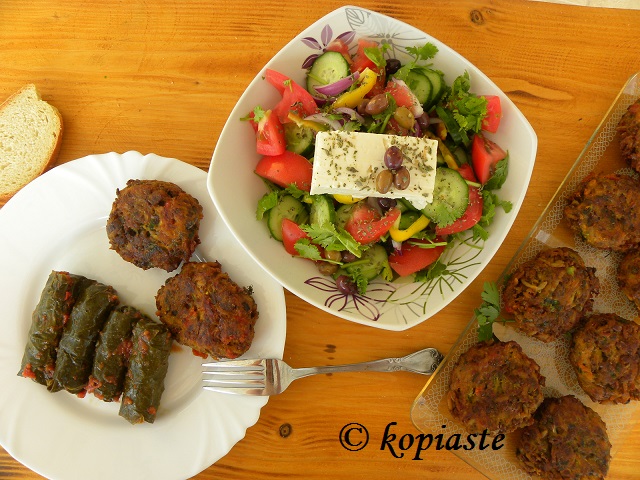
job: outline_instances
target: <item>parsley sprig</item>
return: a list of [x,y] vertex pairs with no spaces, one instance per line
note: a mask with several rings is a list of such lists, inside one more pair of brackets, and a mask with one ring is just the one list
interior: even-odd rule
[[345,229],[337,227],[331,223],[327,223],[322,225],[313,224],[307,225],[301,225],[302,230],[304,230],[316,244],[320,245],[327,250],[340,251],[348,250],[357,257],[361,257],[365,247],[356,241]]
[[473,239],[481,238],[486,241],[489,236],[487,228],[493,221],[497,208],[501,207],[506,213],[510,212],[513,206],[511,202],[507,200],[503,200],[493,191],[500,189],[507,177],[509,156],[498,162],[494,173],[481,189],[481,193],[483,201],[483,210],[480,220],[472,227]]
[[493,323],[499,320],[500,310],[500,293],[496,284],[492,282],[485,282],[483,291],[481,295],[483,302],[479,307],[474,310],[475,315],[478,322],[478,340],[483,341],[493,339]]
[[365,47],[364,50],[365,56],[371,60],[379,69],[384,69],[386,65],[386,59],[384,58],[384,54],[391,46],[387,43],[383,43],[378,46],[374,47]]
[[445,105],[452,113],[454,118],[462,130],[468,131],[479,132],[481,128],[482,121],[487,114],[487,102],[486,98],[477,96],[469,91],[471,86],[469,73],[466,71],[456,78],[453,83],[450,92],[446,98]]
[[393,77],[406,82],[411,71],[422,73],[426,70],[430,69],[431,63],[424,63],[434,58],[438,51],[438,48],[434,45],[430,43],[427,43],[420,47],[407,47],[406,50],[409,55],[413,56],[413,60],[404,64],[398,71],[393,74]]

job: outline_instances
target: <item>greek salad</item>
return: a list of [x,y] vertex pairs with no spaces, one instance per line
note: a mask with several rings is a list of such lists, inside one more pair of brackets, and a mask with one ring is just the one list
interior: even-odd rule
[[[462,236],[487,239],[487,229],[498,207],[508,212],[512,205],[495,194],[505,181],[508,170],[508,153],[485,135],[499,130],[502,114],[499,96],[472,94],[468,72],[463,72],[449,84],[432,62],[438,50],[432,43],[405,49],[412,59],[404,63],[389,57],[387,45],[366,39],[359,39],[355,53],[351,53],[347,44],[338,38],[327,46],[306,72],[306,85],[300,85],[283,73],[267,68],[265,78],[282,96],[277,105],[258,105],[242,119],[251,124],[255,133],[257,153],[262,155],[254,169],[269,188],[257,206],[257,219],[264,222],[275,240],[280,241],[288,254],[315,262],[320,273],[333,276],[339,289],[345,293],[364,293],[370,281],[380,276],[389,282],[399,276],[414,276],[416,281],[437,275],[444,268],[438,260],[447,247]],[[332,165],[321,167],[329,173],[343,169],[352,173],[353,180],[338,191],[326,187],[321,194],[311,194],[320,187],[313,183],[322,176],[314,172],[314,158],[321,154]],[[421,206],[407,199],[412,188],[429,188],[430,203]],[[432,177],[430,187],[408,166],[416,163],[413,152],[424,151],[423,177]],[[351,153],[340,156],[327,147],[327,142],[339,143],[340,147],[351,140]],[[366,159],[366,168],[353,159],[364,150],[378,152]],[[426,164],[429,153],[433,156],[433,164]]]

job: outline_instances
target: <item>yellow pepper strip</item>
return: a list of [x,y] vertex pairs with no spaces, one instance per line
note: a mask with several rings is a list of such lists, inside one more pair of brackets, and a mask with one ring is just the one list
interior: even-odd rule
[[434,139],[438,141],[438,148],[444,160],[448,167],[454,170],[460,169],[454,156],[444,142],[438,137],[430,132],[428,132],[424,135],[431,139]]
[[351,204],[356,203],[364,198],[354,197],[350,195],[338,194],[332,194],[333,198],[338,202],[342,204]]
[[336,108],[345,107],[354,108],[358,106],[364,98],[367,93],[373,88],[377,81],[377,74],[372,70],[367,67],[361,73],[359,78],[360,82],[357,88],[344,93],[337,98],[332,105],[332,108]]
[[408,239],[418,232],[422,230],[427,227],[430,221],[426,216],[422,215],[417,219],[406,229],[402,230],[398,229],[399,221],[397,222],[390,228],[389,233],[393,240],[398,242],[402,242]]
[[288,118],[295,123],[300,127],[304,127],[308,128],[317,132],[322,131],[328,130],[328,126],[320,123],[304,119],[293,112],[288,112]]

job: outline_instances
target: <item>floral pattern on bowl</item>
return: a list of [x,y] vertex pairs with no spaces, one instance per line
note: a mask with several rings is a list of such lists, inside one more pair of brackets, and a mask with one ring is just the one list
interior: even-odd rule
[[[314,23],[293,39],[265,65],[250,84],[239,100],[224,128],[213,155],[208,176],[209,192],[221,216],[238,240],[254,259],[288,290],[317,307],[347,320],[387,330],[405,330],[426,320],[446,306],[471,283],[488,263],[502,243],[515,219],[526,193],[536,157],[537,138],[532,128],[520,111],[490,79],[460,55],[441,42],[416,28],[387,16],[358,7],[346,6],[336,10]],[[237,139],[250,139],[252,134],[250,126],[239,120],[257,105],[268,107],[277,103],[279,94],[264,80],[264,69],[269,68],[282,72],[304,86],[305,71],[335,38],[343,39],[354,52],[359,37],[391,45],[385,55],[405,61],[411,60],[405,49],[430,42],[436,45],[439,51],[433,62],[435,67],[442,71],[448,84],[465,71],[469,72],[473,92],[500,96],[503,110],[503,118],[500,129],[492,138],[509,151],[511,160],[509,177],[498,194],[514,206],[509,213],[497,212],[487,240],[462,239],[446,250],[440,260],[443,265],[441,274],[424,282],[415,282],[408,278],[401,278],[391,282],[376,280],[371,282],[365,295],[344,294],[338,290],[334,279],[319,274],[314,263],[288,256],[281,244],[270,237],[267,229],[255,220],[255,211],[258,200],[266,192],[261,180],[252,172],[259,158],[253,142]]]

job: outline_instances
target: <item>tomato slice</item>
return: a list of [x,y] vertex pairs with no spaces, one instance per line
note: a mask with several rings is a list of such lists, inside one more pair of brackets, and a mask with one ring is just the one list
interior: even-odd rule
[[488,132],[492,133],[496,133],[498,129],[502,115],[502,110],[499,96],[491,95],[485,95],[484,97],[487,101],[487,115],[483,120],[481,125],[481,129]]
[[361,38],[358,41],[358,45],[357,50],[353,57],[353,61],[351,67],[352,73],[364,71],[365,68],[369,68],[374,71],[377,67],[373,61],[365,54],[365,48],[375,48],[379,46],[378,42]]
[[[257,124],[256,129],[256,152],[262,155],[279,155],[286,151],[286,143],[284,130],[280,121],[276,115],[271,110],[267,110]],[[250,121],[255,125],[255,120]]]
[[376,48],[380,45],[376,42],[362,38],[358,40],[358,47],[356,52],[353,57],[353,61],[351,65],[351,73],[362,72],[367,68],[368,68],[376,73],[378,78],[373,88],[367,93],[366,97],[370,98],[378,94],[383,92],[386,82],[386,73],[385,69],[379,67],[366,55],[365,50],[367,48]]
[[384,89],[384,93],[389,93],[394,99],[398,107],[403,106],[409,109],[417,117],[423,114],[423,108],[416,96],[406,84],[405,82],[393,79],[389,81]]
[[313,114],[319,111],[317,104],[309,92],[289,77],[271,69],[267,69],[265,75],[266,80],[275,87],[283,97],[273,110],[274,110],[283,124],[291,121],[288,117],[289,112],[291,111],[302,117]]
[[471,152],[473,168],[479,182],[483,184],[487,182],[494,172],[495,166],[498,162],[506,157],[506,152],[494,142],[486,138],[481,134],[475,134],[472,143]]
[[389,263],[392,269],[400,276],[407,276],[417,272],[427,267],[436,261],[440,257],[446,246],[440,246],[428,248],[423,248],[412,243],[420,243],[427,245],[431,242],[424,240],[414,240],[410,243],[404,242],[400,251],[394,252],[389,256]]
[[[436,227],[436,234],[440,236],[448,235],[464,231],[474,226],[481,219],[483,208],[483,199],[479,188],[469,184],[469,204],[463,215],[451,224],[445,227]],[[458,168],[459,173],[467,180],[473,182],[478,182],[470,165],[464,164]]]
[[[288,253],[293,256],[299,256],[299,254],[295,247],[296,242],[303,239],[307,239],[311,241],[311,237],[297,224],[292,220],[287,218],[283,218],[281,225],[282,230],[283,244]],[[317,248],[322,258],[325,256],[325,250],[321,245],[314,244]]]
[[256,134],[257,134],[258,130],[258,123],[259,122],[255,121],[255,113],[256,112],[252,111],[247,115],[247,119],[249,123],[253,129]]
[[502,107],[500,104],[500,98],[496,95],[483,95],[487,100],[487,116],[482,119],[482,128],[485,132],[496,133],[500,124],[500,120],[502,117]]
[[294,184],[301,190],[310,191],[312,176],[312,164],[303,156],[290,151],[285,150],[282,154],[270,156],[263,156],[259,161],[254,172],[262,177],[271,181],[277,185],[284,187]]
[[309,238],[308,234],[303,230],[294,221],[287,218],[283,218],[282,223],[282,229],[283,243],[286,251],[291,255],[295,256],[299,255],[295,248],[295,243],[299,240],[306,238]]
[[345,223],[345,230],[351,234],[355,240],[362,244],[367,244],[375,242],[388,232],[391,227],[400,215],[400,210],[396,208],[392,208],[382,217],[377,210],[369,206],[365,203],[361,203],[352,210],[350,219]]
[[347,43],[343,40],[339,38],[336,38],[329,43],[325,48],[325,51],[333,51],[341,53],[347,62],[351,65],[353,61],[349,52],[349,47]]

